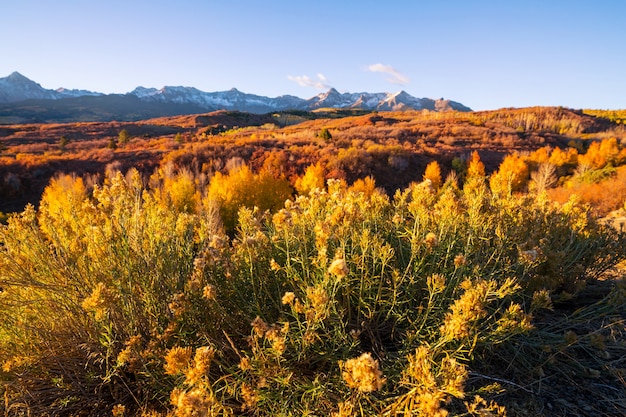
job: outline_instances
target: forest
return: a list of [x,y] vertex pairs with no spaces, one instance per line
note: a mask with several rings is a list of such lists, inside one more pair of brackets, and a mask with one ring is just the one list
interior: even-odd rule
[[538,107],[480,112],[368,112],[328,110],[260,115],[224,112],[127,122],[20,125],[0,125],[0,375],[4,398],[0,410],[6,416],[336,416],[520,416],[553,415],[589,416],[626,414],[626,127],[626,112]]

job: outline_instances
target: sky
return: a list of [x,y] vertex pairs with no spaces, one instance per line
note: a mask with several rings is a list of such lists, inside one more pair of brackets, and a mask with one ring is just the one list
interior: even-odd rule
[[377,0],[221,0],[149,0],[118,0],[96,1],[74,0],[0,0],[0,78],[16,71],[47,88],[83,89],[107,93],[126,93],[137,87],[190,86],[209,92],[236,88],[243,92],[274,97],[287,94],[308,98],[332,88],[342,92],[395,92],[403,90],[416,97],[443,98],[460,102],[476,110],[534,106],[563,106],[573,108],[626,109],[626,0]]

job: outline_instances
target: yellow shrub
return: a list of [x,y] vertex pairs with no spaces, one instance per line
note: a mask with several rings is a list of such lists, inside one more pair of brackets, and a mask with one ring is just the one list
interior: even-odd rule
[[489,181],[491,189],[494,194],[500,194],[521,191],[526,184],[529,174],[528,167],[522,158],[517,154],[509,154],[504,159],[500,166],[498,171],[492,174]]
[[549,163],[554,165],[558,167],[565,165],[576,165],[578,158],[578,151],[574,148],[569,148],[565,151],[559,148],[554,148],[550,154]]
[[598,169],[605,167],[608,163],[615,165],[620,163],[620,150],[618,146],[616,138],[611,138],[598,142],[592,142],[589,147],[586,153],[578,157],[578,163],[582,165],[586,165],[591,168]]
[[301,195],[307,195],[313,190],[317,188],[320,189],[324,189],[325,185],[324,167],[319,162],[314,165],[310,165],[306,170],[303,176],[296,179],[295,184],[295,188],[297,192]]
[[245,165],[240,168],[232,171],[228,174],[216,173],[210,182],[206,199],[214,201],[220,206],[220,212],[224,226],[227,230],[234,231],[237,221],[237,212],[242,207],[252,208],[257,207],[263,211],[268,210],[272,211],[282,207],[285,201],[291,197],[293,190],[289,182],[283,178],[276,178],[266,171],[255,174]]
[[[71,243],[72,239],[68,237],[68,233],[75,232],[83,228],[83,224],[78,216],[87,197],[87,189],[84,184],[82,178],[69,175],[59,175],[51,180],[50,184],[45,188],[40,205],[40,216],[41,226],[45,234],[50,238],[54,236],[64,239],[66,243]],[[64,227],[54,227],[53,223],[61,222]]]
[[485,167],[481,160],[479,155],[477,151],[473,151],[469,160],[467,168],[467,174],[466,174],[468,178],[479,178],[485,176]]
[[173,177],[165,178],[163,185],[163,192],[167,195],[168,199],[177,211],[192,213],[196,211],[196,208],[200,198],[200,194],[197,189],[193,176],[188,170],[183,170]]
[[437,190],[440,188],[442,180],[441,173],[441,169],[437,161],[431,161],[427,166],[423,178],[430,181],[433,188]]

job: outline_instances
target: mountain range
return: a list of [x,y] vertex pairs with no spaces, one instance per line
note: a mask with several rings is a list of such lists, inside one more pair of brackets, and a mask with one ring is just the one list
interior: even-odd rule
[[289,110],[310,111],[322,108],[356,109],[386,111],[419,110],[446,111],[450,110],[463,111],[471,111],[471,109],[458,102],[442,99],[416,98],[404,91],[393,93],[341,93],[334,88],[307,99],[286,95],[273,98],[245,93],[234,88],[227,91],[213,92],[205,92],[192,87],[167,86],[160,89],[139,87],[125,94],[106,94],[83,90],[47,89],[16,71],[8,76],[0,79],[0,123],[55,122],[83,121],[136,120],[144,118],[208,112],[218,110],[229,110],[261,114]]

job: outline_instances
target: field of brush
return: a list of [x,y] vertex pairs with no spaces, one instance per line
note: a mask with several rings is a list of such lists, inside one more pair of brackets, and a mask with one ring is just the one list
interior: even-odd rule
[[262,116],[223,113],[129,124],[16,125],[0,127],[3,212],[0,241],[0,377],[4,398],[0,410],[5,416],[346,416],[626,415],[626,235],[620,229],[626,201],[626,136],[623,113],[537,108],[475,113],[285,114]]

